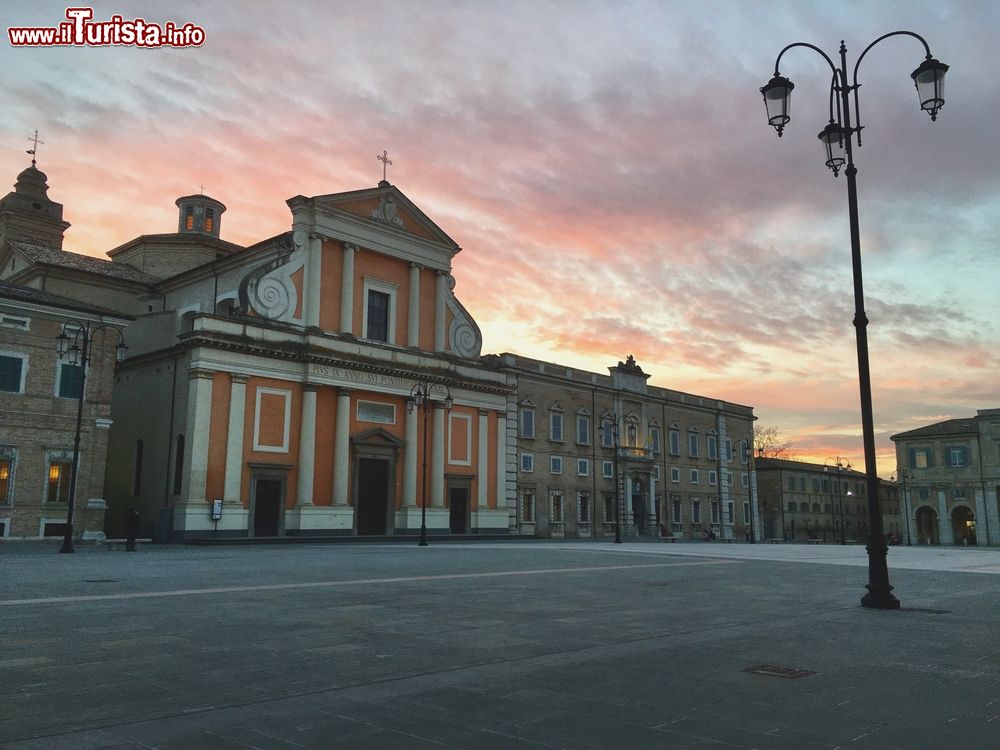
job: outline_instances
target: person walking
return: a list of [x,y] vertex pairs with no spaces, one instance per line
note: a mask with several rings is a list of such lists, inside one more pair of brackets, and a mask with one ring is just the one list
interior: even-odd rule
[[132,507],[127,511],[125,520],[126,538],[126,551],[136,551],[136,538],[138,533],[140,514],[136,508]]

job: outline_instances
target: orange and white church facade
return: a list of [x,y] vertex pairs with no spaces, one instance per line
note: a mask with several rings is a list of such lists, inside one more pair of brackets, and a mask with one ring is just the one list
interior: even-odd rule
[[128,507],[141,510],[141,535],[175,540],[220,537],[417,534],[424,519],[428,533],[508,533],[516,494],[514,466],[515,424],[514,377],[480,364],[480,330],[455,295],[451,264],[460,247],[394,186],[383,180],[373,189],[289,199],[291,230],[246,248],[218,238],[224,204],[201,194],[179,198],[178,232],[141,236],[109,252],[110,262],[61,250],[61,243],[11,242],[4,275],[14,282],[94,302],[135,316],[125,332],[130,354],[116,374],[107,475],[108,533],[115,536]]

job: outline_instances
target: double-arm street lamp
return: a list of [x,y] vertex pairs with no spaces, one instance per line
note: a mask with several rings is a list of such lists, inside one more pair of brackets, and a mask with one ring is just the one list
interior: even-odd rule
[[[841,472],[845,470],[850,471],[852,467],[847,459],[842,457],[826,458],[824,471],[835,470],[837,475],[836,484],[837,499],[839,507],[840,524],[841,532],[841,544],[846,544],[846,541],[843,512],[843,502],[844,494],[842,490],[841,476]],[[832,476],[830,480],[831,514],[831,520],[833,520],[835,507],[833,504],[834,492],[834,481]],[[834,542],[837,537],[834,531]]]
[[67,359],[70,365],[80,367],[80,374],[73,456],[68,499],[67,518],[63,543],[59,553],[73,553],[73,522],[78,472],[83,408],[88,364],[91,357],[90,352],[94,335],[103,328],[117,333],[116,359],[119,363],[124,360],[127,351],[121,327],[108,324],[72,319],[65,322],[57,338],[57,352],[60,359]]
[[891,481],[897,481],[901,484],[902,494],[903,522],[906,533],[906,543],[908,547],[912,545],[910,530],[911,506],[910,499],[908,493],[908,484],[912,487],[913,477],[913,473],[907,470],[900,470],[897,475],[892,476]]
[[408,412],[412,414],[415,408],[423,408],[422,488],[421,503],[421,526],[418,546],[427,546],[426,514],[427,496],[427,451],[428,415],[430,407],[435,400],[432,395],[436,392],[441,396],[440,403],[443,403],[445,409],[450,412],[454,402],[448,387],[442,384],[423,382],[418,382],[411,389],[407,404]]
[[[841,41],[839,68],[826,53],[812,44],[799,42],[788,45],[777,56],[773,78],[760,90],[764,99],[768,120],[780,137],[789,121],[789,98],[795,84],[780,75],[779,66],[784,52],[797,47],[806,47],[820,54],[829,65],[832,75],[830,87],[830,122],[819,135],[828,167],[837,175],[844,168],[847,181],[855,304],[854,324],[856,329],[861,407],[869,522],[868,544],[869,574],[868,593],[861,598],[862,607],[898,609],[900,605],[889,584],[886,545],[879,505],[872,403],[866,327],[868,322],[864,309],[856,176],[857,170],[853,160],[852,137],[857,135],[857,145],[861,147],[861,131],[864,127],[860,122],[857,74],[861,61],[876,44],[890,37],[905,35],[918,39],[926,53],[925,61],[910,75],[917,89],[921,109],[928,112],[934,121],[944,102],[944,76],[949,68],[932,57],[928,44],[921,36],[909,31],[895,31],[880,37],[866,47],[856,61],[850,80],[847,74],[847,48]],[[851,104],[853,92],[853,121]]]
[[638,437],[638,425],[633,421],[612,412],[602,418],[600,430],[603,435],[610,435],[613,449],[613,480],[615,496],[615,544],[622,544],[621,528],[622,506],[619,477],[620,473],[619,462],[620,444],[620,425],[624,422],[629,446],[636,446]]

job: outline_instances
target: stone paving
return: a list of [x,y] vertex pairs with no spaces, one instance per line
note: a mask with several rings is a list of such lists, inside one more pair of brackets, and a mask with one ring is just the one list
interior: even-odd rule
[[0,544],[0,748],[15,750],[126,748],[768,748],[997,748],[1000,737],[1000,550],[893,547],[889,575],[904,608],[894,612],[860,608],[867,573],[864,547],[827,545],[511,543],[336,545],[331,544],[243,547],[146,546],[135,554],[80,546],[76,555],[58,555],[53,544]]

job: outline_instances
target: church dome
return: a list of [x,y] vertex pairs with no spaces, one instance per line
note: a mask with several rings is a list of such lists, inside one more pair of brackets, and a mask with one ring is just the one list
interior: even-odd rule
[[18,194],[37,199],[47,199],[47,176],[33,165],[27,168],[20,173],[14,186],[16,194]]

